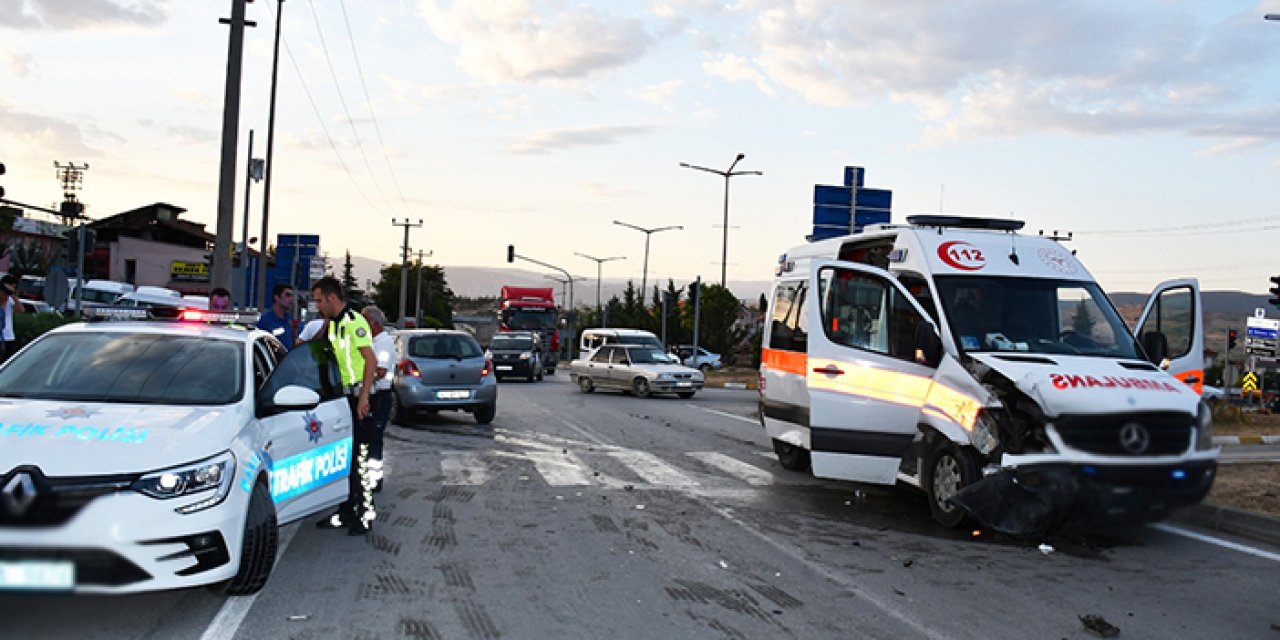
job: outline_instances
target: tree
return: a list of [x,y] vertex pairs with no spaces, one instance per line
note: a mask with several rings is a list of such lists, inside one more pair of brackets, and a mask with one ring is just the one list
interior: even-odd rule
[[[698,338],[701,345],[713,352],[728,355],[747,335],[747,331],[732,329],[742,305],[729,289],[720,285],[703,282],[699,296],[700,301]],[[686,302],[680,310],[681,323],[691,337],[692,334],[694,313],[693,305]]]
[[[454,293],[447,285],[442,267],[421,265],[423,317],[420,322],[420,326],[444,327],[452,328],[452,322]],[[379,281],[375,283],[372,297],[374,301],[389,319],[398,319],[402,316],[399,304],[401,269],[400,264],[391,264],[381,269]],[[414,261],[409,263],[409,285],[406,305],[413,307],[415,288],[418,284],[417,277],[420,262]]]
[[359,284],[354,272],[354,266],[352,262],[350,251],[346,252],[341,281],[343,290],[347,297],[351,297],[352,291],[359,288]]

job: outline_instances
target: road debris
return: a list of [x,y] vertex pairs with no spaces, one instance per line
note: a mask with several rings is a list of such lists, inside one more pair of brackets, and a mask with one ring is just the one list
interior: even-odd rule
[[1086,630],[1095,635],[1102,638],[1110,638],[1117,637],[1120,633],[1120,629],[1107,621],[1102,616],[1095,614],[1086,614],[1088,615],[1078,616],[1080,621]]
[[914,564],[914,560],[912,559],[906,559],[908,560],[904,560],[902,564],[904,568],[909,568]]
[[291,615],[287,617],[287,620],[292,621],[304,621],[309,619],[309,614],[302,614],[298,615]]
[[719,564],[721,568],[726,569],[730,568],[726,561],[720,559],[718,564]]
[[903,591],[897,588],[894,588],[893,591],[896,595],[903,596],[907,595]]
[[631,484],[627,484],[623,487],[625,491],[633,491],[635,487]]
[[1047,543],[1041,543],[1038,547],[1039,551],[1044,555],[1049,555],[1055,552],[1055,548],[1051,545]]
[[639,504],[635,505],[635,510],[643,510],[645,509],[645,505],[643,504]]

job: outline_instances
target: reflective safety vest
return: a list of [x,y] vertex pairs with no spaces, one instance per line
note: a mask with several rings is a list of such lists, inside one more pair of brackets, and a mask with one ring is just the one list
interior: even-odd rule
[[344,387],[362,383],[364,368],[364,358],[360,351],[361,347],[368,347],[372,350],[372,332],[366,320],[362,315],[347,307],[341,313],[338,318],[329,322],[328,337],[337,361]]

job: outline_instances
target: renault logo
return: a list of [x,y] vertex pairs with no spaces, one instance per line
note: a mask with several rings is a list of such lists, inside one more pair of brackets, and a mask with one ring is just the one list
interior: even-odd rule
[[1147,430],[1141,425],[1137,423],[1128,423],[1121,428],[1119,438],[1121,446],[1127,451],[1132,454],[1139,455],[1146,452],[1150,444],[1150,436]]
[[6,511],[16,517],[22,517],[36,500],[36,488],[35,483],[30,474],[26,472],[21,472],[12,476],[0,490],[0,502],[4,507]]

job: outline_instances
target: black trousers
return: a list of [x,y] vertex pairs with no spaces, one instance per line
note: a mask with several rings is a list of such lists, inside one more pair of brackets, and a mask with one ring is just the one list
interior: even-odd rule
[[351,468],[348,478],[348,499],[338,506],[338,512],[344,524],[352,525],[363,518],[366,527],[371,527],[376,514],[374,510],[373,491],[376,480],[370,477],[369,468],[370,451],[377,433],[376,422],[371,414],[362,418],[357,415],[358,395],[348,395],[347,397],[353,420],[353,444]]

